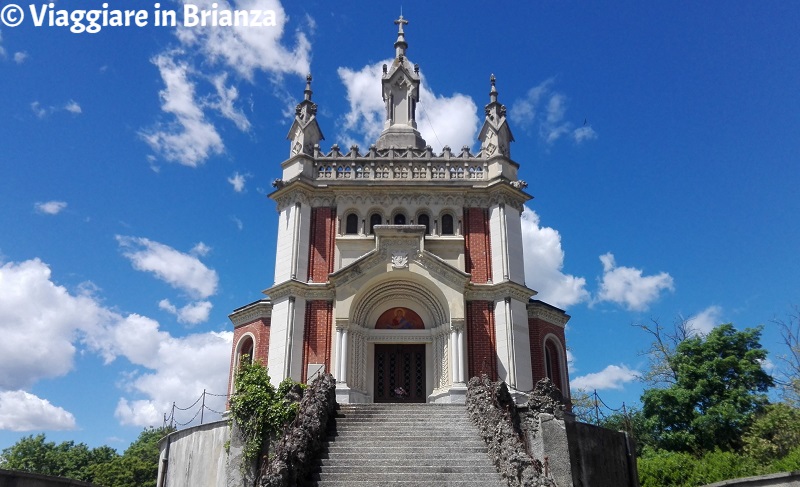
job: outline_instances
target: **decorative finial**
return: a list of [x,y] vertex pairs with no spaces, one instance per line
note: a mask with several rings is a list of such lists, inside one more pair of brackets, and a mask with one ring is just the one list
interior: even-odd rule
[[311,100],[312,91],[311,88],[312,75],[309,72],[306,77],[306,87],[304,92],[305,96],[305,100]]
[[496,78],[494,74],[491,74],[490,79],[491,86],[490,97],[490,102],[492,103],[496,103],[497,101],[497,97],[498,93],[496,87]]
[[403,27],[404,24],[408,24],[408,20],[404,19],[403,15],[401,13],[398,19],[394,21],[395,24],[399,26],[398,34],[404,34]]
[[409,22],[401,14],[399,18],[393,22],[398,26],[398,36],[394,46],[396,49],[396,57],[402,59],[408,46],[405,40],[403,26]]

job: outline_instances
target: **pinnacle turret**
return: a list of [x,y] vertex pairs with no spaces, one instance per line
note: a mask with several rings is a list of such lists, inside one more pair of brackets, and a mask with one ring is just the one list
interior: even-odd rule
[[515,141],[512,135],[506,119],[506,106],[498,102],[498,92],[496,86],[496,78],[493,73],[490,77],[491,88],[489,93],[490,101],[485,107],[485,121],[479,136],[482,151],[486,157],[491,157],[498,154],[510,158],[510,142]]
[[384,65],[382,79],[382,94],[385,105],[386,115],[383,131],[376,144],[379,149],[394,147],[401,148],[414,147],[422,150],[427,144],[417,131],[416,108],[419,98],[420,75],[418,66],[410,62],[406,55],[408,45],[405,39],[404,26],[410,23],[401,15],[394,23],[398,26],[398,36],[394,44],[395,50],[395,57],[390,66]]

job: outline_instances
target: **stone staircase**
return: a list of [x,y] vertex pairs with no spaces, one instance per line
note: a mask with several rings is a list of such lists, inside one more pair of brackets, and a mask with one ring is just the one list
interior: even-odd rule
[[477,430],[468,419],[465,407],[460,405],[414,404],[363,404],[359,405],[341,405],[322,455],[318,472],[314,474],[313,483],[319,487],[370,486],[457,486],[506,487],[505,483],[496,471],[487,454],[487,449]]

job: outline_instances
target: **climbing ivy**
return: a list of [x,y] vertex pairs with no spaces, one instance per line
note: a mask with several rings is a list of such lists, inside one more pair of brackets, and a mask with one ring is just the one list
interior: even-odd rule
[[242,467],[245,471],[258,460],[268,449],[269,439],[281,431],[284,425],[295,418],[299,407],[298,403],[287,397],[290,391],[299,384],[288,378],[283,381],[277,389],[272,386],[267,367],[256,361],[250,363],[243,361],[234,378],[235,390],[230,400],[230,414],[231,422],[236,424],[240,432],[243,443],[243,463]]

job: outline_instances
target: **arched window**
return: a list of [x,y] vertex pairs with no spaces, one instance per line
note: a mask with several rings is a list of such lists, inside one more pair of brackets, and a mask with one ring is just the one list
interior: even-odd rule
[[430,217],[426,214],[423,214],[419,215],[417,220],[419,225],[424,225],[425,227],[425,235],[430,235]]
[[382,223],[382,217],[379,213],[375,213],[370,216],[369,233],[372,234],[374,233],[374,227],[377,225],[381,225]]
[[358,217],[355,213],[351,213],[346,216],[345,234],[354,235],[358,233]]
[[452,215],[448,214],[444,214],[441,219],[441,235],[454,235],[454,220]]
[[403,213],[399,213],[394,216],[394,225],[405,225],[406,223],[406,217]]
[[246,336],[239,342],[239,351],[237,355],[237,366],[247,362],[248,364],[253,362],[254,344],[253,340],[251,336]]
[[562,378],[561,357],[558,346],[553,339],[547,339],[545,342],[545,371],[547,376],[553,383],[553,384],[563,392],[565,385]]

